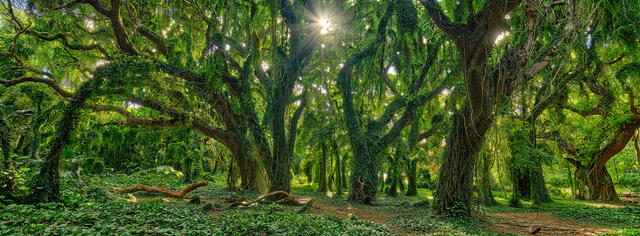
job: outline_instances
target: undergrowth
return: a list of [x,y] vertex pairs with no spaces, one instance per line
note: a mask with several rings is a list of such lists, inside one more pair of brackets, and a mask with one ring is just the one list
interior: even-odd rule
[[612,208],[604,207],[576,207],[572,208],[568,208],[560,209],[554,213],[554,215],[576,221],[588,222],[594,224],[612,227],[622,228],[621,232],[635,232],[638,236],[640,233],[640,208],[638,207]]

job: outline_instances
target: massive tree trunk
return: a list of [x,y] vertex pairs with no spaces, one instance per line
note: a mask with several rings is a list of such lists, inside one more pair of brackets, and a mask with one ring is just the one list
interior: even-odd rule
[[241,182],[241,188],[246,189],[251,191],[262,192],[266,192],[268,189],[268,183],[265,176],[263,169],[259,163],[259,160],[250,156],[250,151],[246,149],[249,144],[242,141],[242,137],[237,137],[239,138],[233,139],[238,142],[228,146],[230,150],[233,155],[233,160],[236,164],[240,176]]
[[34,202],[47,202],[58,201],[60,196],[59,169],[59,163],[60,155],[65,146],[69,141],[75,129],[76,123],[79,116],[85,105],[86,100],[90,98],[92,94],[103,82],[103,78],[96,77],[83,83],[77,91],[72,97],[70,102],[65,108],[62,116],[57,125],[55,138],[51,142],[48,153],[38,175],[36,177],[36,188],[29,199]]
[[[275,92],[273,106],[272,122],[271,126],[272,128],[273,156],[273,160],[271,164],[269,175],[270,175],[271,191],[281,191],[290,192],[290,180],[291,178],[289,169],[291,164],[291,153],[289,153],[285,128],[285,110],[289,100],[289,93],[287,93],[288,88],[284,85],[284,81],[277,83],[283,85],[275,87]],[[288,131],[292,133],[296,131]]]
[[600,169],[593,168],[589,168],[578,163],[575,173],[576,178],[580,180],[583,184],[587,186],[588,190],[588,196],[590,200],[599,201],[612,202],[619,201],[619,198],[617,194],[611,177],[606,167],[598,168]]
[[615,202],[620,200],[617,194],[611,177],[605,166],[600,169],[594,169],[589,175],[589,194],[592,200]]
[[[583,157],[576,146],[563,139],[557,132],[551,135],[547,134],[546,135],[557,142],[560,149],[572,156],[578,157],[580,159],[566,158],[567,161],[576,167],[575,173],[575,177],[587,187],[588,191],[588,199],[596,201],[617,201],[619,200],[611,177],[608,172],[605,165],[607,160],[608,160],[614,155],[621,151],[630,138],[629,132],[624,132],[625,129],[621,129],[615,139],[617,141],[608,145],[595,155],[595,157]],[[590,165],[583,165],[579,160],[590,160]]]
[[461,111],[457,111],[453,117],[453,125],[446,141],[446,147],[442,164],[439,173],[439,184],[434,195],[434,209],[440,213],[469,213],[471,208],[471,202],[473,190],[473,170],[478,152],[483,142],[484,136],[493,120],[485,114],[484,119],[477,120],[477,122],[466,122],[472,119],[470,109],[467,104]]
[[352,140],[352,144],[354,155],[352,162],[353,166],[351,176],[351,191],[350,200],[357,202],[371,205],[374,203],[378,184],[378,160],[375,154],[370,151],[370,149],[363,145],[354,145]]

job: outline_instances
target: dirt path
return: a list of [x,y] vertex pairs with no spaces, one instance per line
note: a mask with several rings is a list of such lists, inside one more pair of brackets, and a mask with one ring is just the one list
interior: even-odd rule
[[388,218],[400,215],[406,214],[408,213],[394,213],[383,211],[376,210],[355,208],[350,206],[336,206],[317,202],[319,203],[314,204],[314,208],[308,213],[329,216],[327,215],[335,216],[347,219],[351,216],[355,216],[357,219],[370,221],[378,223],[383,224],[389,228],[397,235],[415,235],[414,232],[398,228],[391,224],[387,220]]
[[590,226],[590,225],[567,221],[556,217],[551,216],[551,212],[540,212],[538,216],[538,213],[486,213],[490,216],[504,218],[499,221],[495,221],[492,227],[487,229],[498,232],[511,233],[525,235],[530,235],[529,231],[531,227],[535,228],[540,227],[541,231],[535,235],[597,235],[609,232],[612,230],[610,229]]

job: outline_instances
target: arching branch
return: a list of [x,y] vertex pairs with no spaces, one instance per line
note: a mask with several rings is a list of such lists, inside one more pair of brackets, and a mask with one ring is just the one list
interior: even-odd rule
[[70,49],[75,50],[88,51],[93,50],[97,50],[107,59],[111,60],[112,58],[102,46],[98,44],[92,44],[86,45],[74,44],[70,43],[66,36],[60,33],[53,35],[49,35],[46,33],[39,32],[31,30],[25,32],[30,35],[36,36],[38,38],[42,40],[49,41],[53,41],[60,40],[64,46]]
[[51,79],[44,78],[40,77],[28,76],[25,76],[16,78],[10,80],[0,79],[0,84],[5,85],[3,86],[9,87],[24,83],[30,82],[46,84],[47,85],[55,90],[57,94],[64,98],[71,98],[73,94],[67,91],[61,87],[61,86]]

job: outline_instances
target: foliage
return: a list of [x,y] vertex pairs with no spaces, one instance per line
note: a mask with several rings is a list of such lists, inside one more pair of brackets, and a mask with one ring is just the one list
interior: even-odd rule
[[421,234],[436,235],[507,235],[502,233],[489,232],[483,229],[491,226],[487,222],[471,218],[442,217],[431,215],[417,214],[419,215],[405,215],[393,217],[389,221],[396,227],[416,232]]
[[248,210],[233,210],[225,212],[219,219],[221,226],[220,230],[223,234],[230,235],[264,234],[269,235],[327,235],[362,235],[363,233],[369,235],[391,235],[391,232],[385,227],[379,224],[363,220],[352,220],[344,219],[332,216],[304,215],[294,214],[289,212],[279,205],[265,205],[256,210],[252,209]]
[[638,173],[626,173],[619,177],[618,182],[617,180],[618,185],[631,188],[635,191],[640,191],[640,174]]
[[59,203],[52,203],[33,205],[11,205],[1,206],[0,214],[7,223],[0,226],[0,233],[4,235],[11,234],[90,234],[140,234],[163,235],[209,235],[216,230],[216,224],[211,216],[195,207],[182,207],[170,206],[159,201],[146,201],[136,204],[120,201],[94,202],[90,201],[82,203],[76,207],[72,207]]
[[573,207],[571,208],[567,208],[559,209],[554,215],[578,221],[583,221],[601,225],[619,227],[640,229],[640,208],[636,207],[613,208],[605,207]]

